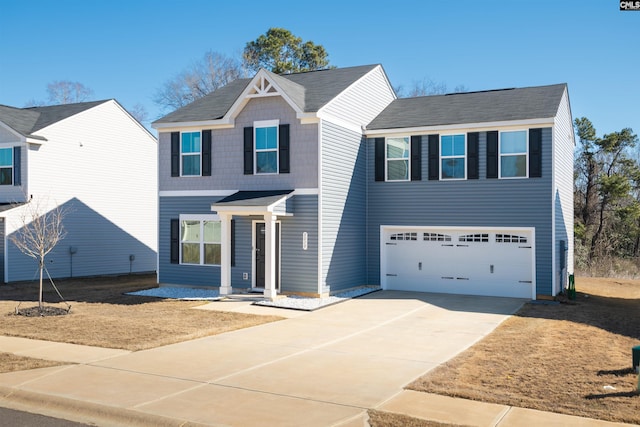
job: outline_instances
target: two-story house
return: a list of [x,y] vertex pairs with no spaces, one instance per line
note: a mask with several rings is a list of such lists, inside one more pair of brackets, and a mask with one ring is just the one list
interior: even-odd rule
[[409,290],[534,298],[538,295],[556,295],[573,269],[572,183],[573,136],[567,86],[561,85],[397,99],[381,65],[373,65],[282,75],[260,70],[252,79],[239,79],[153,123],[159,134],[159,238],[158,277],[161,284],[219,287],[222,295],[239,289],[262,291],[269,299],[279,292],[319,296],[363,285],[380,285],[385,289]]
[[31,218],[24,213],[27,204],[36,199],[46,210],[58,208],[64,212],[63,225],[66,235],[46,258],[46,268],[52,277],[76,277],[151,272],[156,271],[157,255],[157,140],[114,99],[43,107],[19,108],[0,106],[0,257],[0,279],[6,282],[32,280],[38,270],[37,261],[21,253],[10,238]]

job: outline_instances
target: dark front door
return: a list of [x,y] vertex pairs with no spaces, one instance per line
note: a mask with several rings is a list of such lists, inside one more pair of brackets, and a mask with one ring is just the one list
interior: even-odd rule
[[[265,271],[266,253],[265,249],[266,245],[266,232],[265,223],[256,222],[255,239],[255,265],[256,269],[255,274],[256,281],[255,286],[257,288],[265,288]],[[276,279],[276,289],[279,289],[279,274],[280,264],[279,260],[280,244],[280,224],[276,222],[276,252],[275,257],[276,271],[275,275]]]

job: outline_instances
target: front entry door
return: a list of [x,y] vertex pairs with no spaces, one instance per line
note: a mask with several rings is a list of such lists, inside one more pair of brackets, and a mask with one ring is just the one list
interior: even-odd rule
[[[258,288],[264,289],[265,285],[265,269],[266,255],[265,248],[266,244],[265,227],[265,222],[257,222],[255,226],[255,287]],[[275,245],[276,249],[275,260],[276,269],[275,273],[276,281],[276,289],[279,289],[279,278],[280,262],[279,258],[280,248],[280,224],[276,222],[276,241]]]

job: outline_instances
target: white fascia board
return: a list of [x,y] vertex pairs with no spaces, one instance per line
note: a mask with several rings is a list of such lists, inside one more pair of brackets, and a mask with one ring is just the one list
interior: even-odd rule
[[371,74],[378,71],[381,71],[384,77],[390,91],[393,95],[393,99],[397,99],[395,92],[386,75],[381,65],[378,65],[358,79],[351,84],[341,92],[324,105],[318,110],[318,115],[321,115],[322,112],[333,104],[337,102],[342,96],[350,91],[352,87],[353,87],[360,83],[360,81],[366,78]]
[[544,125],[554,126],[555,121],[555,117],[549,118],[508,121],[502,121],[478,123],[466,123],[447,125],[430,126],[406,128],[396,128],[369,130],[365,130],[365,136],[369,137],[374,136],[382,136],[430,133],[445,131],[463,130],[468,131],[494,130],[497,128],[506,128],[510,127],[517,128]]
[[161,130],[165,132],[174,131],[180,131],[189,130],[189,128],[200,130],[203,129],[225,129],[234,127],[234,121],[224,117],[223,119],[200,121],[183,122],[161,123],[152,124],[152,127],[157,130]]
[[234,194],[240,190],[162,190],[157,194],[161,197],[226,197]]
[[4,129],[15,136],[19,142],[25,142],[28,138],[19,133],[12,128],[1,121],[0,122],[0,128]]
[[[250,96],[249,92],[255,87],[256,82],[263,78],[269,81],[270,84],[274,87],[277,92],[291,107],[298,115],[304,113],[291,99],[288,95],[269,75],[264,69],[260,69],[249,83],[241,94],[232,105],[229,109],[224,118],[229,119],[235,118],[240,112],[249,99],[255,98],[257,97]],[[267,96],[274,96],[277,94],[270,94]]]
[[359,124],[345,120],[335,116],[330,115],[326,113],[319,113],[320,120],[323,120],[337,125],[341,127],[352,131],[361,134],[363,133],[363,128]]

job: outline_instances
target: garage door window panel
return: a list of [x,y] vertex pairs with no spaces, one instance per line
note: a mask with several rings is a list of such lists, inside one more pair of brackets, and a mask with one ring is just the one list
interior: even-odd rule
[[440,143],[440,178],[443,180],[466,179],[466,143],[464,134],[457,135],[442,135]]
[[402,137],[398,138],[386,138],[386,181],[408,181],[410,177],[410,144],[409,137]]

